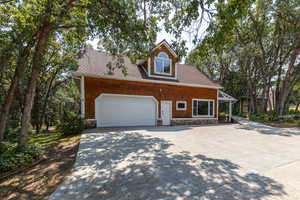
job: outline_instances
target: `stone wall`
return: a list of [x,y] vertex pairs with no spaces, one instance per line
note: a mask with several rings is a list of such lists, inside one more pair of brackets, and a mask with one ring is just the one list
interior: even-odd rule
[[97,123],[96,119],[88,119],[86,121],[85,119],[85,124],[86,128],[89,128],[87,129],[92,128],[96,128],[97,124]]
[[217,124],[218,122],[218,120],[216,119],[207,119],[203,120],[201,119],[199,120],[171,120],[171,125],[194,125],[209,124]]

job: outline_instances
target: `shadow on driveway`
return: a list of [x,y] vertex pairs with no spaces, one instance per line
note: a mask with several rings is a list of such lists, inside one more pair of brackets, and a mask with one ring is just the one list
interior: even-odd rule
[[284,136],[289,137],[294,135],[296,136],[300,136],[300,129],[294,128],[296,129],[286,128],[281,128],[269,126],[264,124],[248,120],[247,119],[235,116],[234,115],[234,119],[240,123],[241,125],[240,129],[250,130],[257,131],[257,132],[262,134],[273,135]]
[[126,199],[130,200],[139,199],[175,199],[179,198],[190,199],[230,200],[234,199],[253,200],[259,200],[269,196],[280,196],[285,194],[283,186],[269,178],[255,173],[243,173],[239,171],[239,166],[226,160],[209,158],[203,155],[192,155],[188,152],[172,153],[167,149],[173,145],[166,140],[156,137],[147,136],[136,131],[129,132],[117,131],[96,133],[94,129],[89,133],[83,134],[75,166],[75,173],[62,184],[50,198],[51,200],[68,199],[106,199],[113,200]]

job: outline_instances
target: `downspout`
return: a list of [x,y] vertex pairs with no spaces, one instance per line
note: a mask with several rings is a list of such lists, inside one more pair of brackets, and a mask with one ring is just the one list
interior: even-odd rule
[[218,122],[219,107],[219,97],[218,99],[219,95],[219,89],[217,89],[217,96],[216,109],[216,116]]
[[80,82],[80,86],[81,102],[81,115],[84,119],[85,117],[85,87],[84,80],[84,76],[81,76]]

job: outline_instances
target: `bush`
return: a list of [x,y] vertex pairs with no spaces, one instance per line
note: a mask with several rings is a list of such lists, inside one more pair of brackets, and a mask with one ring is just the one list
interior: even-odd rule
[[248,118],[248,114],[240,112],[241,113],[236,114],[239,116],[244,118]]
[[290,115],[292,114],[288,115],[284,115],[280,117],[279,118],[280,121],[289,122],[289,121],[293,121],[295,116],[296,115]]
[[38,159],[44,154],[44,151],[39,147],[35,145],[29,145],[21,149],[17,149],[17,143],[3,142],[1,143],[0,144],[0,171],[6,171],[19,167],[29,164]]
[[269,119],[269,115],[265,113],[260,113],[258,114],[254,114],[250,115],[250,120],[257,121],[268,121]]
[[[4,140],[12,143],[17,142],[17,141],[19,137],[20,129],[22,128],[18,127],[15,127],[17,128],[7,128],[4,133]],[[31,125],[28,131],[30,136],[31,133],[32,134],[33,131]]]
[[4,140],[6,141],[13,142],[17,142],[17,141],[19,134],[20,128],[7,128],[5,131],[4,136]]
[[84,119],[79,115],[74,112],[64,112],[62,116],[57,125],[57,129],[65,135],[69,135],[81,133],[84,129],[85,128],[84,123]]

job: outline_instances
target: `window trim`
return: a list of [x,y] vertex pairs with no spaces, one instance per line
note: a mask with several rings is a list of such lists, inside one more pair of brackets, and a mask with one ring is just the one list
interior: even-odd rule
[[[172,75],[172,59],[170,59],[170,57],[164,52],[160,52],[156,55],[158,56],[155,56],[154,63],[154,68],[155,74],[170,75]],[[157,59],[160,59],[165,61],[169,61],[170,63],[170,71],[169,73],[163,72],[158,72],[157,70],[156,63]],[[165,58],[158,58],[159,53],[160,54],[165,54],[168,58],[169,59]]]
[[[186,110],[187,108],[187,101],[176,101],[176,110]],[[179,108],[178,105],[180,103],[182,103],[186,106],[183,108]]]
[[[201,117],[199,118],[204,117],[213,118],[215,115],[215,100],[213,99],[192,99],[192,113],[192,117],[199,117],[197,118]],[[194,104],[193,102],[196,101],[208,102],[208,115],[194,115]],[[210,106],[210,103],[209,102],[213,102],[213,110],[212,115],[209,115]]]

